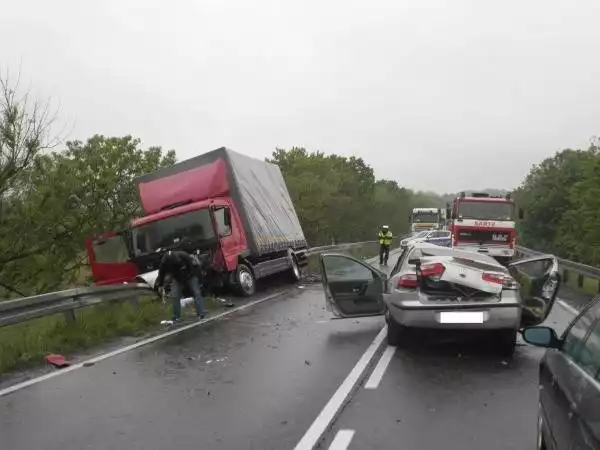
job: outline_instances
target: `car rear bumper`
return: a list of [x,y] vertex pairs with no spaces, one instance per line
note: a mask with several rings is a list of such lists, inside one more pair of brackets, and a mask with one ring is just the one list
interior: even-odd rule
[[[401,303],[392,303],[388,305],[391,318],[396,322],[407,327],[419,328],[442,329],[463,329],[484,330],[507,329],[518,329],[520,324],[521,316],[521,308],[519,304],[513,304],[483,305],[463,305],[459,308],[447,307],[438,307],[427,305],[423,307],[411,307],[407,308],[403,307]],[[442,312],[483,312],[483,323],[442,323]]]

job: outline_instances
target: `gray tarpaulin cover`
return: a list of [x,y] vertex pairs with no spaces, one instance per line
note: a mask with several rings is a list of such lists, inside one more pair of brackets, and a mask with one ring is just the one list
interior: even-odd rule
[[[246,156],[225,148],[221,148],[181,162],[174,165],[140,177],[135,181],[139,184],[140,199],[147,213],[155,212],[160,205],[165,206],[176,201],[200,201],[212,197],[226,194],[227,187],[244,224],[249,247],[253,254],[259,255],[289,248],[301,248],[307,245],[300,223],[279,166]],[[227,174],[217,168],[220,162],[225,162]],[[226,184],[223,175],[227,177]],[[199,168],[206,167],[206,171]]]
[[262,254],[277,250],[282,250],[290,247],[295,248],[307,246],[306,240],[293,204],[283,177],[278,166],[240,154],[230,150],[226,150],[232,170],[240,206],[245,212],[249,227],[252,231],[257,253]]

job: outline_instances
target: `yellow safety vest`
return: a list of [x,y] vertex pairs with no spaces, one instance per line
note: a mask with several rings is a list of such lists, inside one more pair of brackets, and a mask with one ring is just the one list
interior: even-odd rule
[[379,243],[385,245],[391,245],[392,243],[393,235],[391,231],[389,231],[385,233],[379,231],[378,237],[379,239]]

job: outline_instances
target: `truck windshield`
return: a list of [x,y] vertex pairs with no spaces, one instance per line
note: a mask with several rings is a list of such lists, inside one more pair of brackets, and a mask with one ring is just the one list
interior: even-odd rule
[[514,216],[514,204],[506,202],[465,201],[460,201],[458,209],[458,217],[466,219],[498,220],[507,221],[512,221]]
[[439,219],[439,217],[438,213],[434,212],[423,212],[421,213],[413,213],[413,222],[418,223],[437,223]]
[[145,254],[154,252],[161,248],[172,246],[180,240],[185,238],[195,241],[207,240],[215,237],[215,234],[210,215],[208,209],[201,209],[169,217],[141,225],[132,229],[133,244],[135,255]]

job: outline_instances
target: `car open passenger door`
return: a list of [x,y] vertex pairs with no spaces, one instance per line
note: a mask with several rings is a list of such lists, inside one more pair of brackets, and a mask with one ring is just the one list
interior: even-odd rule
[[510,273],[517,282],[519,286],[522,305],[521,327],[537,325],[543,322],[549,314],[556,298],[561,281],[557,259],[552,255],[543,255],[521,260],[509,264],[508,269]]
[[338,254],[320,254],[320,262],[327,305],[327,309],[331,311],[338,317],[357,317],[381,315],[386,311],[383,297],[385,291],[387,278],[385,274],[364,262],[358,260],[346,255]]
[[93,279],[97,285],[114,284],[128,282],[134,280],[138,273],[137,267],[131,260],[131,255],[129,243],[129,234],[126,230],[120,232],[110,232],[94,238],[88,238],[86,241],[86,246]]

